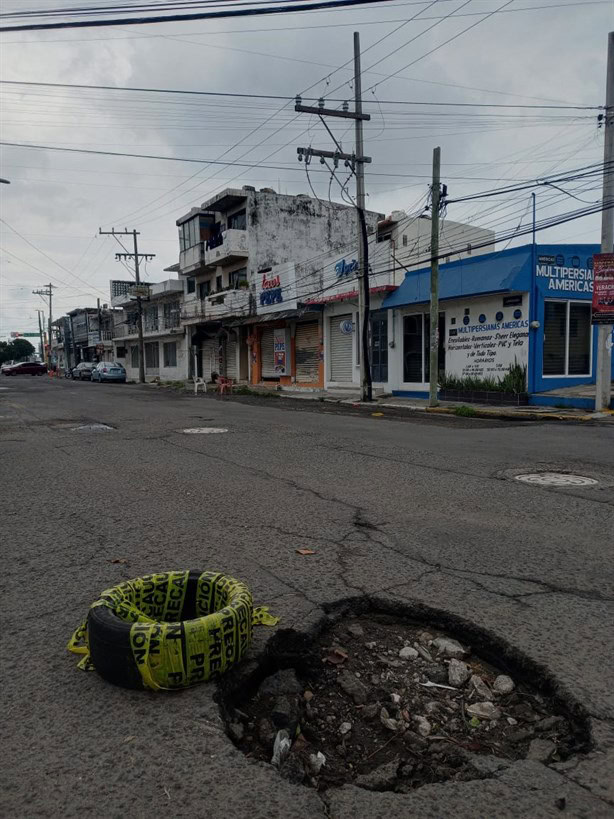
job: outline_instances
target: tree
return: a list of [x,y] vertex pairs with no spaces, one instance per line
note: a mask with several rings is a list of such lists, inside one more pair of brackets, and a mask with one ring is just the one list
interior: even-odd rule
[[35,347],[26,339],[18,338],[10,342],[0,342],[0,363],[11,360],[18,360],[27,358],[35,353]]

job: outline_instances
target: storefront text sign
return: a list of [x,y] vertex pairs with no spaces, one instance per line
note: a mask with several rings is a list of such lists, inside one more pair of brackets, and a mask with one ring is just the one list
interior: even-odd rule
[[357,260],[353,259],[349,262],[344,259],[342,259],[335,264],[335,273],[338,278],[342,278],[346,276],[350,276],[352,273],[356,273],[358,270],[358,264]]
[[557,264],[558,259],[554,256],[538,256],[536,270],[536,276],[538,280],[548,280],[547,289],[551,291],[579,293],[593,293],[593,270],[585,267],[566,266]]
[[594,285],[592,307],[592,324],[614,324],[614,254],[610,253],[594,254]]
[[271,313],[289,309],[296,309],[295,266],[291,263],[284,263],[267,270],[260,271],[256,276],[256,290],[257,310],[258,314]]

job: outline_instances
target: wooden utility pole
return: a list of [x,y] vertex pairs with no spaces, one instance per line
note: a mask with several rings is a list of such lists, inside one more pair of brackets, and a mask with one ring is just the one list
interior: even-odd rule
[[[43,326],[44,318],[44,314],[42,310],[37,310],[38,318],[39,331],[40,345],[40,351],[41,359],[44,359],[45,354],[44,351]],[[41,321],[41,313],[43,313],[43,318]]]
[[[126,228],[122,231],[115,231],[114,227],[111,231],[103,231],[99,228],[99,235],[111,235],[115,237],[122,235],[133,235],[134,253],[127,252],[115,254],[117,260],[134,259],[135,279],[136,288],[140,288],[140,259],[143,258],[147,260],[155,258],[155,254],[146,254],[138,252],[138,243],[137,236],[141,234],[136,230],[128,231]],[[137,289],[136,302],[137,300],[137,324],[139,355],[139,383],[145,383],[145,357],[143,331],[142,310],[142,297]]]
[[[606,82],[606,103],[604,119],[604,165],[602,201],[601,253],[612,253],[614,242],[614,210],[612,206],[614,199],[614,31],[608,34],[608,48]],[[595,410],[600,411],[609,409],[611,397],[611,359],[612,355],[611,340],[614,327],[610,324],[599,324],[597,328],[598,337],[597,350]]]
[[363,121],[370,120],[370,115],[362,113],[360,42],[359,32],[354,32],[354,92],[355,110],[350,112],[345,101],[342,109],[329,109],[324,107],[324,99],[320,100],[318,107],[302,105],[300,97],[296,98],[295,111],[314,114],[321,117],[330,116],[355,120],[355,134],[356,152],[352,154],[344,153],[334,136],[329,132],[337,147],[337,151],[327,151],[308,148],[297,148],[298,158],[308,164],[313,156],[332,159],[335,169],[340,159],[355,172],[356,182],[357,238],[359,260],[358,284],[359,288],[359,308],[360,368],[361,393],[363,401],[372,401],[372,384],[370,362],[369,335],[369,315],[370,303],[368,257],[368,238],[366,226],[365,209],[364,164],[371,162],[371,158],[364,155]]
[[439,285],[438,281],[439,269],[439,221],[440,199],[440,165],[441,149],[437,146],[433,151],[433,160],[431,198],[431,271],[430,294],[430,366],[429,371],[429,406],[434,407],[438,405],[437,393],[438,385],[439,313]]

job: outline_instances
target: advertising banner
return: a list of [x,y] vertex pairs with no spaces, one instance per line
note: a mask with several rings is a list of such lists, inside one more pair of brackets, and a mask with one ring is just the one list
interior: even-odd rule
[[592,309],[592,324],[614,324],[614,253],[594,254],[594,279]]

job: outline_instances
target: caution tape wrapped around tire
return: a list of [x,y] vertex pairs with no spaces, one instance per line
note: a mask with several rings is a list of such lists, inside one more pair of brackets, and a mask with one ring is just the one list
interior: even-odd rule
[[130,688],[146,688],[154,690],[175,690],[216,678],[244,657],[251,643],[253,624],[275,625],[279,619],[269,614],[267,607],[254,608],[250,590],[243,582],[216,572],[172,571],[149,575],[124,582],[103,592],[90,608],[87,619],[74,633],[67,647],[70,652],[84,655],[79,664],[83,670],[95,670],[110,682]]

